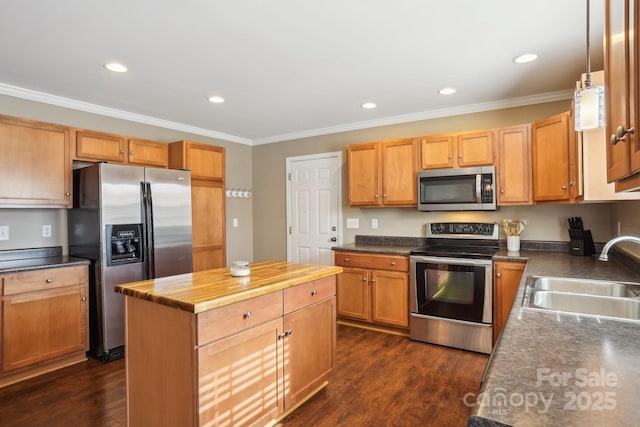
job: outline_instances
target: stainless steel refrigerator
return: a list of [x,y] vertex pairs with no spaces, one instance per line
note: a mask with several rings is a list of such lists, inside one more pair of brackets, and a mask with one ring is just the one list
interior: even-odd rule
[[73,209],[68,211],[68,231],[69,255],[91,259],[89,284],[90,308],[90,354],[106,363],[124,356],[124,297],[113,290],[117,284],[192,272],[191,180],[189,171],[162,169],[103,163],[98,163],[90,166],[76,169],[73,174],[74,198]]

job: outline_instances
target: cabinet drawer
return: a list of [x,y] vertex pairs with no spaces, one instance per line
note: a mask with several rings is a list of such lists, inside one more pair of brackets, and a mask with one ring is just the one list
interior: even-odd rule
[[87,284],[88,282],[88,266],[74,266],[72,267],[48,268],[40,270],[5,274],[0,276],[3,284],[3,295],[11,295],[28,292],[38,291],[69,286]]
[[292,287],[284,290],[284,313],[286,314],[331,297],[336,294],[336,283],[335,276],[331,276]]
[[409,256],[380,255],[349,252],[335,252],[335,265],[340,266],[387,270],[396,271],[409,271]]
[[197,345],[201,346],[205,344],[277,318],[283,316],[283,302],[282,291],[277,291],[271,293],[200,313],[197,316]]

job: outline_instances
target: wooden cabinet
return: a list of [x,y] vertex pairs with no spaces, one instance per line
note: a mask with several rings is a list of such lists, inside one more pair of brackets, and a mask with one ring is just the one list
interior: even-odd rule
[[531,151],[530,124],[497,129],[497,143],[498,149],[496,170],[497,174],[497,205],[526,205],[532,203],[531,164]]
[[87,305],[88,279],[88,268],[84,266],[73,266],[5,274],[0,276],[2,287],[1,360],[0,387],[37,374],[85,360],[85,353],[88,348],[88,309]]
[[640,139],[639,135],[640,115],[640,38],[639,34],[640,4],[639,0],[626,0],[614,1],[608,0],[605,4],[605,77],[607,156],[607,182],[616,182],[616,191],[636,190],[640,189]]
[[382,255],[378,254],[366,254],[350,252],[335,252],[335,265],[343,267],[343,272],[338,275],[337,286],[337,315],[343,317],[371,323],[401,328],[408,328],[408,311],[409,261],[407,256]]
[[469,167],[481,166],[494,164],[494,157],[495,147],[493,130],[482,130],[477,131],[453,134],[438,135],[425,137],[421,139],[421,156],[420,169],[431,169],[446,168]]
[[533,123],[531,127],[532,139],[532,160],[533,198],[534,202],[575,202],[579,196],[578,179],[578,155],[577,144],[573,127],[573,118],[569,111]]
[[15,205],[34,205],[64,207],[70,207],[72,202],[71,191],[71,179],[72,169],[70,151],[70,129],[62,126],[4,116],[0,116],[0,168],[2,175],[0,182],[0,206]]
[[139,139],[128,138],[124,136],[93,131],[85,130],[75,130],[75,136],[74,159],[79,160],[94,161],[103,161],[136,165],[167,168],[168,164],[168,145],[165,143]]
[[525,262],[494,261],[494,267],[493,290],[494,299],[493,314],[493,321],[494,343],[496,342],[507,320],[513,306],[518,287],[522,277],[526,264]]
[[291,410],[325,385],[335,366],[335,276],[330,276],[195,314],[133,297],[126,297],[127,317],[127,350],[128,424],[161,426],[248,425],[266,425]]
[[200,271],[225,266],[226,262],[225,163],[225,148],[188,141],[178,141],[169,144],[169,168],[176,169],[187,169],[191,170],[192,186],[192,215],[193,259],[194,271]]
[[349,206],[375,207],[396,206],[417,206],[417,177],[418,139],[403,139],[374,143],[352,145],[347,147]]

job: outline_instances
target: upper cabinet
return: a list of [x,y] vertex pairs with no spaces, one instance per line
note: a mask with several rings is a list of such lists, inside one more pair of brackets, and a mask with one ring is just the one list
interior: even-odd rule
[[447,168],[468,167],[490,165],[494,164],[494,133],[492,129],[454,134],[449,134],[430,136],[421,139],[421,145],[420,149],[421,155],[420,169],[430,169]]
[[606,0],[605,5],[605,91],[607,116],[606,125],[608,139],[607,144],[607,178],[609,182],[616,182],[616,191],[640,190],[640,142],[638,124],[640,124],[640,67],[639,62],[640,40],[639,31],[640,2],[636,0]]
[[532,141],[533,202],[575,202],[580,197],[579,190],[578,152],[572,116],[569,111],[533,123],[531,127]]
[[190,169],[192,179],[198,179],[224,181],[225,177],[225,152],[224,148],[201,143],[183,140],[169,144],[170,158],[169,167],[173,169]]
[[529,124],[497,129],[497,143],[498,149],[496,170],[497,174],[497,205],[526,205],[532,203],[531,145],[531,128]]
[[25,205],[69,207],[72,201],[71,194],[71,177],[72,171],[70,150],[70,129],[62,126],[4,116],[0,116],[0,170],[2,174],[0,181],[0,206]]
[[376,207],[393,206],[417,206],[417,166],[419,139],[403,139],[382,142],[352,145],[347,147],[348,178],[348,197],[350,206]]
[[78,160],[95,161],[104,161],[118,163],[126,163],[135,165],[159,167],[166,168],[168,165],[168,145],[164,143],[160,142],[129,138],[119,135],[105,133],[85,130],[76,130],[75,134],[74,159]]

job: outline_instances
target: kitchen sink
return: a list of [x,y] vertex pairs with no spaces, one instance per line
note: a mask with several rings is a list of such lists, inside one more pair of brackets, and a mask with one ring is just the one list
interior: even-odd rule
[[640,284],[600,280],[582,279],[558,277],[531,276],[528,279],[522,306],[526,308],[583,314],[625,320],[640,321]]
[[529,280],[533,288],[544,290],[553,291],[593,295],[623,297],[631,297],[640,296],[640,284],[635,284],[602,280],[583,279],[559,277],[543,277],[533,276]]

